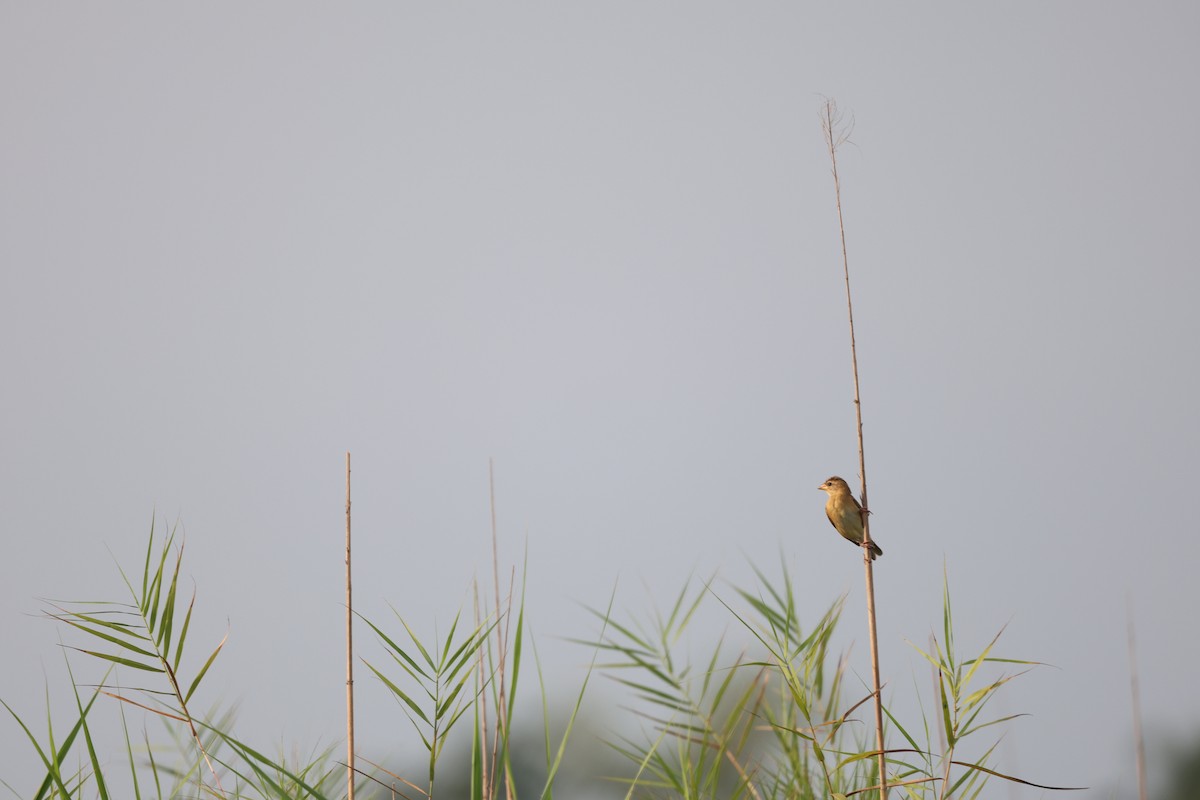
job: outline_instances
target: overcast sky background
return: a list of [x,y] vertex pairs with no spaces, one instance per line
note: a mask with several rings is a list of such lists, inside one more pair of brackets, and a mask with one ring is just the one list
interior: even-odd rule
[[[1053,663],[1010,685],[996,711],[1025,712],[1001,747],[999,767],[1040,783],[1093,787],[1093,798],[1133,793],[1125,603],[1133,596],[1151,761],[1200,730],[1195,522],[1197,423],[1200,7],[1189,3],[820,4],[4,3],[0,7],[0,632],[0,698],[41,726],[45,680],[63,726],[72,718],[58,638],[81,643],[37,616],[43,597],[123,597],[115,561],[136,570],[152,516],[187,533],[186,572],[199,589],[194,656],[231,632],[202,700],[240,701],[242,737],[263,746],[337,744],[342,734],[343,453],[353,451],[357,598],[365,615],[386,622],[389,602],[430,635],[468,601],[471,577],[491,575],[487,461],[494,458],[502,569],[528,558],[528,611],[553,688],[569,697],[582,680],[589,652],[560,638],[595,633],[582,604],[604,606],[615,583],[621,618],[668,603],[691,573],[750,583],[749,558],[774,574],[782,550],[809,623],[848,592],[841,636],[860,675],[869,675],[859,555],[829,528],[816,486],[832,473],[858,481],[837,220],[818,113],[826,94],[857,121],[841,163],[863,387],[873,533],[887,553],[876,569],[883,671],[898,708],[931,678],[909,647],[939,625],[943,562],[948,568],[963,651],[978,650],[1007,622],[1000,655]],[[420,746],[399,709],[362,675],[358,743],[373,758],[412,756]],[[35,756],[13,722],[0,723],[0,776],[31,796]],[[699,651],[730,624],[715,608],[695,623]],[[598,714],[625,699],[611,682],[592,683]],[[99,664],[72,657],[79,680],[97,680]],[[360,631],[363,656],[381,651]]]

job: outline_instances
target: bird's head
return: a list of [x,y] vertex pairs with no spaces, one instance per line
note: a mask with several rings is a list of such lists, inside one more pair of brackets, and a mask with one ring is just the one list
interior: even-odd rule
[[849,487],[845,480],[837,476],[832,476],[817,488],[831,495],[850,492]]

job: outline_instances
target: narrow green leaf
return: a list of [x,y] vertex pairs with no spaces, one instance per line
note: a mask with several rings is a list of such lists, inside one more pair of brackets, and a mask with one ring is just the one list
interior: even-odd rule
[[971,662],[965,662],[964,665],[969,664],[970,666],[963,680],[964,689],[970,682],[976,671],[982,663],[986,660],[987,656],[995,645],[1000,637],[1003,633],[1005,628],[1003,626],[978,657]]
[[78,648],[70,648],[80,652],[88,654],[98,658],[140,670],[157,673],[163,673],[166,671],[160,667],[142,664],[138,662],[116,656],[94,651]]
[[[459,681],[452,689],[450,693],[435,709],[435,719],[441,719],[453,705],[455,700],[461,692],[464,685],[464,681]],[[464,680],[472,676],[469,674],[464,676]]]
[[612,678],[616,682],[636,690],[646,698],[662,705],[680,710],[690,710],[688,699],[680,694],[673,694],[632,679]]
[[515,703],[521,662],[524,624],[525,586],[523,576],[522,581],[522,594],[518,612],[517,624],[514,639],[511,676],[508,698],[508,718],[512,720]]
[[[421,675],[410,666],[411,661],[407,661],[401,658],[392,652],[388,652],[389,657],[408,675],[424,689],[425,685],[436,685],[436,680],[433,678],[427,678]],[[424,690],[428,693],[428,689]]]
[[428,652],[404,619],[393,609],[397,618],[405,629],[414,645],[415,645],[431,670],[437,673],[437,668],[436,664]]
[[[118,709],[121,721],[123,738],[125,743],[131,782],[133,787],[134,796],[134,800],[141,800],[140,782],[138,776],[137,766],[134,755],[134,750],[129,732],[128,724],[123,705],[118,704]],[[153,770],[153,761],[151,758],[151,765]]]
[[228,631],[223,638],[206,661],[191,683],[184,697],[183,702],[186,705],[220,652],[228,637]]
[[422,710],[418,704],[414,702],[411,698],[385,675],[368,662],[364,662],[389,689],[392,693],[405,703],[420,719],[428,725],[432,725],[432,723]]
[[[68,618],[94,625],[104,629],[114,634],[144,642],[151,643],[151,639],[143,633],[144,623],[136,609],[129,611],[100,611],[93,613],[71,610],[55,605],[59,613],[48,615],[53,619],[64,621]],[[121,622],[104,618],[113,615],[126,616],[132,618],[133,622]],[[126,608],[133,608],[125,604],[113,604]],[[92,601],[86,605],[101,605]]]
[[[205,725],[208,729],[237,752],[255,771],[260,778],[268,781],[276,796],[282,800],[298,800],[294,789],[302,790],[302,797],[314,798],[312,800],[328,800],[322,792],[294,771],[290,770],[281,763],[271,760],[261,753],[217,728]],[[291,792],[267,775],[262,766],[283,777],[295,785]]]
[[475,706],[475,722],[473,729],[471,747],[470,783],[469,800],[483,800],[484,786],[483,772],[485,760],[481,733],[482,727],[482,720],[479,714],[478,706]]
[[180,634],[175,651],[175,655],[173,665],[173,671],[178,672],[180,663],[182,658],[196,597],[196,593],[194,588],[193,594],[189,602],[183,625]]
[[25,723],[5,701],[0,700],[26,735],[47,770],[47,774],[36,797],[42,798],[51,785],[57,785],[63,797],[70,797],[71,793],[66,787],[62,779],[59,767],[67,752],[66,748],[56,754],[53,760],[48,756],[36,738]]
[[954,659],[953,625],[952,621],[951,602],[948,584],[948,572],[944,562],[943,569],[943,618],[944,640],[946,648],[947,663],[952,672],[955,668]]
[[128,641],[110,635],[102,631],[91,628],[68,618],[62,617],[55,617],[63,622],[87,633],[97,638],[104,640],[141,655],[157,660],[157,653],[152,652],[136,646]]
[[1000,718],[972,727],[965,729],[960,736],[965,736],[987,727],[998,724],[1010,721],[1021,717],[1028,716],[1028,714],[1023,713],[1019,713]]
[[157,623],[161,609],[160,602],[165,573],[165,564],[174,540],[175,532],[174,528],[161,548],[159,561],[155,572],[151,580],[151,596],[148,600],[149,614],[149,627],[152,632],[157,631]]
[[585,610],[602,620],[605,628],[611,628],[639,646],[644,652],[653,652],[652,646],[628,628],[621,625],[603,615],[599,612],[589,607],[585,607]]
[[[547,776],[540,800],[551,800],[553,784],[561,764],[568,740],[572,731],[590,679],[596,664],[596,655],[594,654],[585,676],[574,706],[568,720],[553,762],[548,765]],[[601,618],[604,622],[600,635],[601,640],[605,633],[611,614],[613,602],[615,598],[615,585],[606,610]]]
[[452,621],[451,627],[446,637],[445,643],[441,655],[441,659],[439,663],[443,665],[447,663],[447,658],[454,636],[456,630],[461,617],[461,608]]
[[[153,549],[155,534],[155,525],[156,521],[153,514],[150,533],[148,540],[144,568],[141,596],[144,598],[148,597],[149,585],[150,566],[152,559]],[[148,611],[148,607],[143,604],[141,610],[144,616]]]
[[956,761],[952,761],[953,764],[964,767],[970,770],[976,770],[1009,781],[1037,788],[1056,791],[1079,791],[1086,790],[1090,787],[1068,787],[1044,785],[1014,777],[982,766],[978,764]]
[[90,764],[100,800],[109,800],[109,796],[101,765],[97,756],[86,719],[84,708],[72,675],[71,680],[82,730]]
[[175,610],[179,574],[185,545],[181,544],[176,556],[175,566],[173,571],[165,605],[162,613],[161,626],[157,640],[162,651],[164,660],[169,660],[173,643],[172,634],[174,626]]
[[939,670],[940,679],[939,684],[941,707],[943,718],[944,729],[947,739],[947,744],[951,749],[957,744],[957,737],[956,732],[951,722],[950,706],[946,690],[946,685],[945,672]]
[[485,628],[477,628],[471,635],[455,652],[448,660],[443,659],[441,674],[453,677],[465,665],[470,661],[473,654],[486,642],[486,637],[496,628],[494,624]]
[[433,680],[421,668],[405,651],[405,650],[384,633],[381,629],[364,616],[356,613],[356,615],[366,623],[384,642],[391,652],[397,655],[410,665],[413,670],[423,678],[427,680]]
[[456,712],[445,724],[442,735],[443,739],[447,735],[454,725],[463,714],[472,707],[473,704],[468,704],[464,703]]
[[[914,750],[918,750],[918,746],[912,735],[905,729],[891,712],[887,706],[883,706],[883,710],[892,724],[901,734]],[[928,726],[926,723],[926,728],[928,732]]]

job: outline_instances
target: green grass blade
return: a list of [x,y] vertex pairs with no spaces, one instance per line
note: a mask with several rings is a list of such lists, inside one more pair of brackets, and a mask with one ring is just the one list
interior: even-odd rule
[[947,681],[944,670],[939,670],[939,685],[941,709],[943,717],[944,730],[947,738],[947,744],[951,749],[957,744],[957,733],[952,724],[949,700],[947,695],[946,686]]
[[977,658],[972,661],[963,663],[964,665],[969,664],[969,668],[962,682],[964,688],[969,685],[972,678],[977,670],[986,660],[988,655],[997,642],[1004,631],[1004,628],[1001,629]]
[[114,663],[130,667],[136,669],[160,674],[166,672],[163,668],[145,664],[113,655],[79,648],[70,648],[80,652]]
[[437,665],[411,628],[403,618],[393,609],[396,616],[408,634],[411,640],[425,660],[428,666],[433,672],[437,673]]
[[169,661],[173,642],[172,635],[174,624],[175,608],[178,585],[178,579],[183,551],[182,546],[177,553],[176,560],[160,621],[161,622],[156,639],[162,654],[163,659]]
[[134,752],[123,704],[118,704],[118,710],[119,712],[130,772],[130,778],[134,794],[134,800],[141,800],[142,795],[140,789],[140,783],[136,764],[134,756]]
[[172,667],[173,671],[178,672],[183,653],[193,611],[196,595],[195,588],[189,603],[183,624],[175,650],[175,654]]
[[[156,521],[153,514],[150,534],[148,538],[146,554],[144,566],[142,587],[141,594],[142,599],[148,597],[149,589],[149,584],[150,566],[152,562],[154,541],[155,537],[155,525]],[[142,605],[141,610],[144,616],[148,612],[148,608]]]
[[[560,768],[569,738],[572,732],[592,674],[595,668],[597,656],[594,652],[593,657],[586,673],[555,755],[553,762],[548,765],[548,772],[545,785],[540,800],[552,800],[553,784]],[[611,615],[616,590],[615,586],[603,619],[607,620]],[[606,627],[602,626],[599,638],[603,639]]]
[[414,670],[417,675],[426,680],[432,680],[432,678],[407,654],[405,650],[389,637],[377,626],[367,618],[356,612],[354,613],[367,624],[385,644],[391,652],[397,655],[405,661]]
[[[461,618],[461,608],[453,619],[451,627],[446,637],[445,644],[442,651],[439,665],[446,665],[447,659],[457,627]],[[468,637],[468,642],[471,640]]]
[[54,618],[97,638],[107,641],[132,652],[157,660],[158,658],[157,653],[143,649],[125,640],[108,634],[102,631],[91,628],[66,617],[60,617],[56,616]]
[[89,760],[96,783],[96,787],[100,800],[109,800],[109,796],[101,765],[97,756],[84,711],[82,702],[72,676],[72,684],[82,730]]
[[379,670],[368,662],[364,662],[396,697],[406,704],[420,719],[428,725],[432,726],[432,723],[418,704],[411,699],[407,694]]
[[221,651],[228,638],[228,631],[225,636],[213,651],[191,683],[183,699],[185,706],[190,699]]
[[148,627],[151,632],[155,632],[161,608],[160,602],[165,572],[165,565],[174,537],[174,530],[162,547],[161,554],[156,570],[150,581],[150,596],[143,598],[142,606],[147,617]]
[[944,639],[947,658],[947,663],[952,673],[955,668],[953,657],[954,653],[953,627],[950,595],[948,585],[948,572],[944,563],[943,572],[943,625]]
[[[51,786],[57,786],[63,797],[70,797],[71,794],[62,780],[60,767],[69,749],[69,743],[65,743],[62,749],[55,752],[53,746],[49,749],[55,753],[53,761],[47,754],[25,723],[5,701],[0,701],[24,732],[47,770],[47,774],[35,798],[43,798]],[[69,739],[74,740],[74,729]]]

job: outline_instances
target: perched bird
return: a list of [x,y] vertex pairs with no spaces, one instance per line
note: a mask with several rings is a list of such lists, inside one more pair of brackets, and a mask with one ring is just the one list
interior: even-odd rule
[[[864,539],[862,510],[844,479],[833,475],[817,488],[827,493],[828,497],[825,508],[828,519],[842,537],[861,547]],[[872,560],[884,553],[872,538],[870,546]]]

